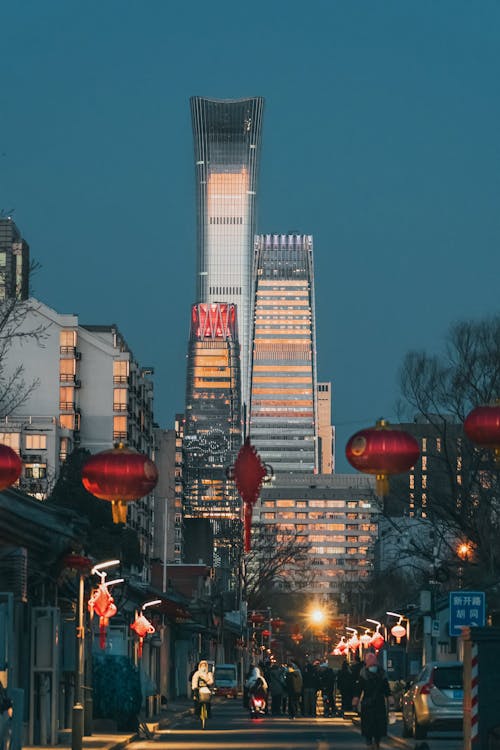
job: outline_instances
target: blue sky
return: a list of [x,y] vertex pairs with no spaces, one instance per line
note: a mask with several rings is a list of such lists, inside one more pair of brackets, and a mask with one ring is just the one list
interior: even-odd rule
[[0,209],[10,210],[42,267],[34,279],[33,294],[60,312],[78,313],[82,323],[117,323],[141,364],[155,366],[155,419],[166,428],[183,407],[186,345],[195,278],[195,224],[193,151],[188,99],[191,94],[224,98],[260,95],[266,97],[259,198],[258,231],[297,231],[314,234],[319,378],[333,381],[338,470],[345,470],[344,444],[352,433],[380,417],[395,418],[398,371],[404,354],[413,347],[437,351],[450,324],[458,319],[475,319],[498,312],[500,268],[500,4],[494,0],[312,0],[308,3],[283,0],[172,2],[168,0],[18,0],[1,8]]

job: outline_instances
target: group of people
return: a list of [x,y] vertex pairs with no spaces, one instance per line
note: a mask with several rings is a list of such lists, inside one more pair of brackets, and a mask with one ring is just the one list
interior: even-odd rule
[[[244,705],[248,707],[249,698],[253,694],[265,699],[267,708],[273,716],[287,715],[294,720],[300,711],[304,717],[315,717],[317,713],[317,696],[321,693],[323,704],[323,715],[327,717],[336,714],[335,688],[341,695],[341,715],[348,710],[360,710],[361,732],[370,750],[378,750],[381,738],[387,735],[387,704],[393,702],[386,673],[379,664],[375,652],[366,652],[363,663],[358,661],[351,665],[345,660],[337,674],[327,663],[316,661],[306,663],[302,670],[293,662],[283,665],[274,664],[253,666],[248,672],[244,685]],[[201,661],[197,670],[191,674],[191,685],[198,712],[200,701],[200,691],[211,690],[214,680],[206,661]]]

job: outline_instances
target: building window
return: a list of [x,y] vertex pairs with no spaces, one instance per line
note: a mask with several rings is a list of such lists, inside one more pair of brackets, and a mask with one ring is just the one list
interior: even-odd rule
[[76,360],[72,358],[68,359],[60,359],[60,382],[73,382],[75,378],[76,368]]
[[63,386],[59,388],[60,392],[60,402],[59,407],[61,411],[67,411],[74,410],[75,406],[74,395],[74,388],[70,386]]
[[6,445],[19,454],[20,448],[20,434],[12,432],[7,432],[5,433],[0,433],[0,443]]
[[124,388],[117,388],[114,390],[113,401],[113,411],[127,411],[127,397],[128,391]]
[[127,416],[113,416],[113,440],[123,440],[127,438]]
[[40,449],[45,450],[47,447],[47,436],[40,434],[26,434],[25,437],[25,445],[26,449]]
[[118,360],[113,362],[113,383],[125,383],[128,381],[129,371],[129,360]]
[[33,478],[38,479],[46,477],[47,469],[46,464],[25,464],[24,474],[26,478]]

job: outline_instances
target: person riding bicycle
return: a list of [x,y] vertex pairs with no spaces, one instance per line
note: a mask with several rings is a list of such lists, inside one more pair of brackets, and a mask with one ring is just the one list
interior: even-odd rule
[[191,686],[195,709],[195,714],[199,717],[201,704],[203,701],[207,706],[207,716],[211,717],[211,698],[212,688],[214,681],[214,674],[208,670],[208,663],[205,659],[199,662],[198,668],[194,673],[191,680]]

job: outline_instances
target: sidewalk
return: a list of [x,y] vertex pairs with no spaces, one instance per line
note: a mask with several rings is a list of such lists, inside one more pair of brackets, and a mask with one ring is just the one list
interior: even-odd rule
[[[83,750],[120,750],[136,739],[145,740],[144,734],[140,731],[139,733],[109,732],[94,732],[91,736],[83,736]],[[150,719],[144,723],[148,730],[153,735],[156,730],[167,728],[175,721],[189,714],[192,709],[192,701],[187,699],[169,703],[166,709],[162,710],[161,715],[155,719]],[[30,745],[24,745],[22,750],[70,750],[72,742],[71,730],[64,730],[59,733],[59,744],[55,746],[47,745],[42,746]]]

